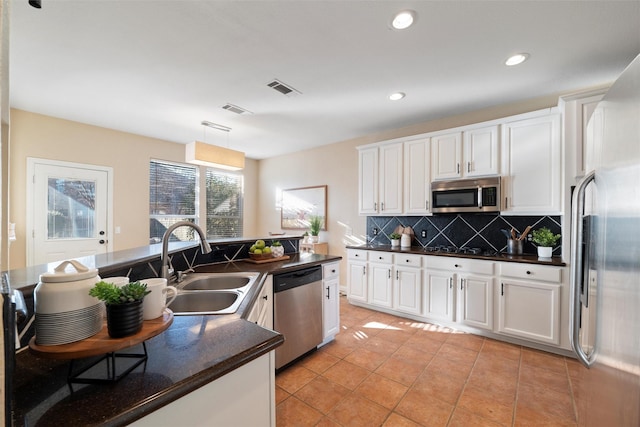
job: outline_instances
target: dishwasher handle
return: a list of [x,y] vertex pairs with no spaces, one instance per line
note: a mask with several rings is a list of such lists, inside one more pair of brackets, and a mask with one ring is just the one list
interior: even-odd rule
[[274,292],[281,292],[296,287],[305,285],[310,283],[322,281],[322,269],[320,266],[316,266],[291,272],[274,275],[273,279],[274,287]]

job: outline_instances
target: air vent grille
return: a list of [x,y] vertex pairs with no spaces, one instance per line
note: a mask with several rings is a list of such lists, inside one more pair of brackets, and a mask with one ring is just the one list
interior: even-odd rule
[[233,112],[237,114],[252,114],[250,111],[236,105],[235,105],[228,103],[221,107],[222,108],[229,111]]
[[276,79],[266,85],[281,93],[288,96],[292,96],[301,94],[301,92],[290,86]]

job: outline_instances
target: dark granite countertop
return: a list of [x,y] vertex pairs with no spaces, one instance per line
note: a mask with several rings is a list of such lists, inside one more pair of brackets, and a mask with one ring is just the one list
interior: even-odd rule
[[[173,323],[167,330],[146,342],[149,357],[144,370],[139,367],[117,382],[109,384],[73,384],[73,394],[66,382],[70,362],[37,357],[26,348],[17,354],[14,375],[14,417],[16,426],[81,425],[119,426],[128,424],[263,355],[279,346],[285,340],[281,334],[263,328],[244,319],[258,296],[260,288],[267,274],[274,274],[339,260],[338,256],[296,253],[288,260],[262,264],[241,261],[200,266],[195,271],[202,272],[256,271],[263,274],[250,291],[237,313],[229,315],[175,316]],[[89,363],[92,359],[74,360],[74,366]],[[130,350],[137,353],[143,350],[138,345]]]
[[544,265],[555,266],[566,266],[566,263],[562,261],[561,257],[553,257],[548,259],[540,258],[536,255],[531,254],[515,255],[509,255],[500,253],[494,256],[452,253],[440,252],[430,252],[419,246],[413,246],[410,248],[393,248],[389,245],[361,245],[357,246],[347,246],[347,249],[360,249],[365,250],[417,254],[422,255],[452,257],[478,259],[482,260],[524,263]]

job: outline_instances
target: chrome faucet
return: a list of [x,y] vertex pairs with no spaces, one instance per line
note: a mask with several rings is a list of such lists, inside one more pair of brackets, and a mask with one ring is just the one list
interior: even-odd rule
[[180,221],[170,226],[165,232],[162,239],[161,270],[161,277],[165,278],[169,280],[173,271],[170,267],[170,263],[168,255],[168,245],[169,239],[174,230],[182,226],[192,227],[199,235],[202,253],[206,254],[212,251],[201,228],[195,223],[188,221]]

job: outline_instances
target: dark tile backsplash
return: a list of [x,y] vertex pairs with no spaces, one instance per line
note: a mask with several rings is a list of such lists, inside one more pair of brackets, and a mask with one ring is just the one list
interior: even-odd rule
[[[500,230],[515,228],[518,233],[522,232],[530,224],[533,230],[543,227],[547,227],[555,234],[561,234],[561,216],[502,216],[498,214],[444,214],[431,216],[401,216],[393,217],[371,216],[367,217],[367,243],[385,245],[390,244],[389,234],[393,233],[398,226],[412,227],[415,235],[412,245],[425,247],[434,246],[478,247],[482,249],[502,252],[506,251],[506,239]],[[536,254],[536,247],[530,240],[530,233],[523,247],[524,253]],[[561,255],[561,244],[554,248],[554,255]],[[426,231],[426,238],[421,237],[422,230]],[[376,229],[378,234],[373,234]]]

